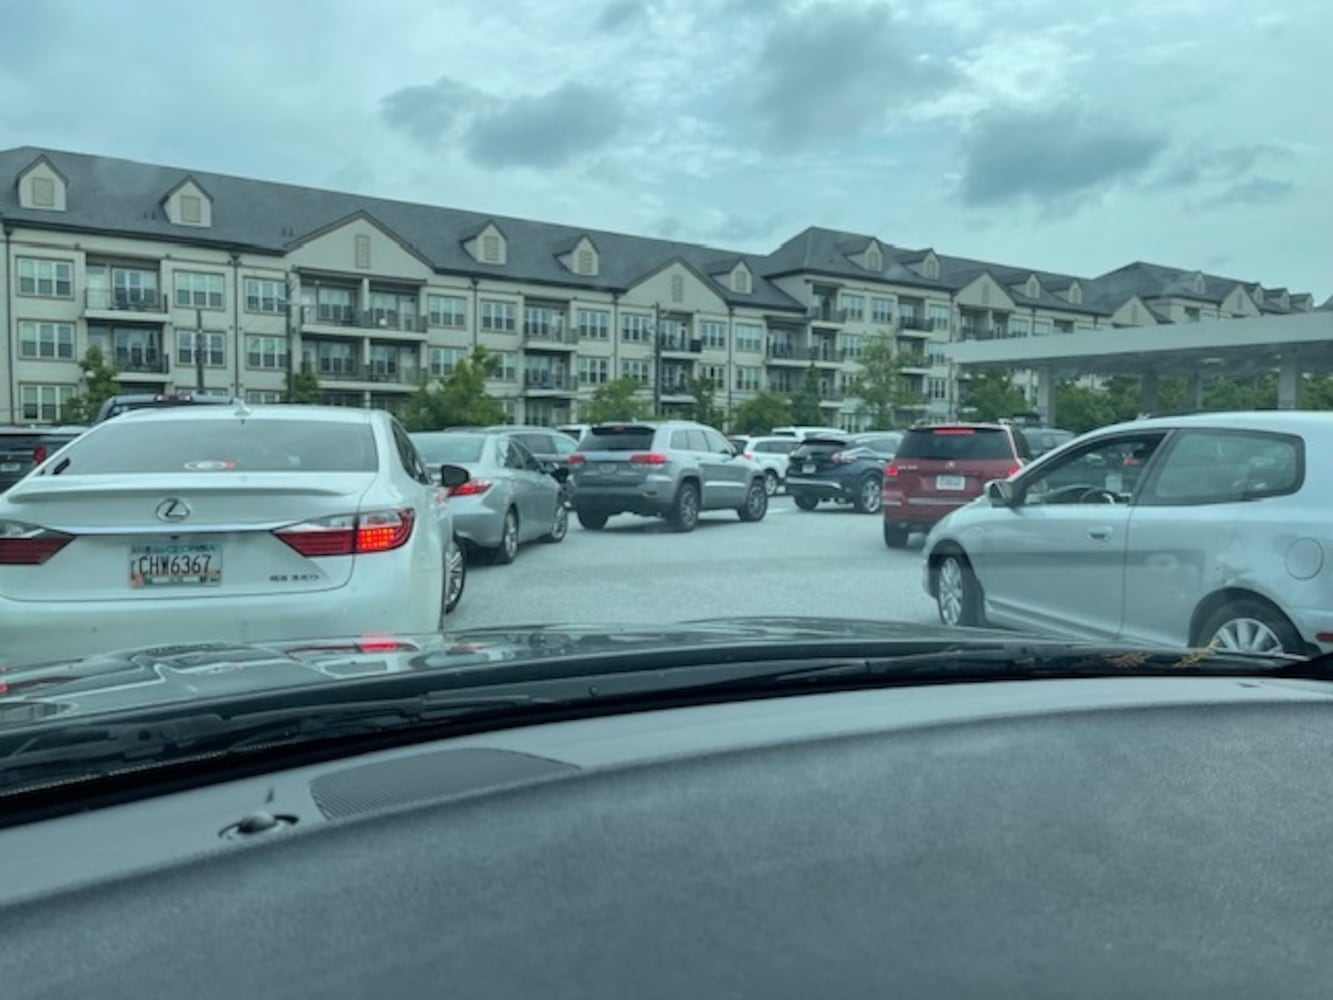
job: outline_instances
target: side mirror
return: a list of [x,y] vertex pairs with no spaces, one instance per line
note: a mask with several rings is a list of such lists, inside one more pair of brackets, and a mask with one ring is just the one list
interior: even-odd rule
[[569,471],[567,467],[552,465],[547,470],[552,477],[558,482],[563,483],[567,481],[569,476]]
[[440,469],[440,484],[451,491],[469,481],[470,477],[468,470],[460,466],[448,464],[443,464]]
[[991,480],[986,487],[986,494],[992,505],[996,507],[1013,507],[1016,495],[1012,482],[1006,480]]

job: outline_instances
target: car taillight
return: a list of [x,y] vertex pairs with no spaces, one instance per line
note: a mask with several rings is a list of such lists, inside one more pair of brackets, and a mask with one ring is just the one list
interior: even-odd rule
[[884,477],[887,479],[898,478],[900,471],[896,464],[889,464],[884,471]]
[[746,460],[754,460],[755,457],[754,454],[747,452],[742,452],[740,456],[741,457]]
[[586,456],[579,454],[572,454],[568,456],[567,463],[570,466],[582,465],[586,463]]
[[46,562],[73,540],[73,536],[22,522],[2,521],[0,525],[0,565],[40,565]]
[[836,451],[830,457],[831,461],[838,464],[847,464],[855,462],[858,457],[853,453],[845,451]]
[[34,449],[33,456],[33,460],[34,464],[40,464],[45,461],[48,456],[48,450],[45,445],[39,445]]
[[449,496],[453,497],[464,496],[476,496],[484,494],[493,486],[492,482],[484,479],[471,479],[464,483],[452,488],[449,492]]
[[1023,466],[1021,464],[1011,467],[1006,474],[1006,478],[1012,478],[1022,471]]
[[630,464],[637,465],[661,466],[668,464],[668,458],[665,454],[657,453],[637,453],[630,456]]
[[338,515],[300,523],[276,530],[274,535],[304,556],[315,557],[364,554],[394,550],[405,544],[412,534],[416,513],[410,509],[368,512],[358,515]]

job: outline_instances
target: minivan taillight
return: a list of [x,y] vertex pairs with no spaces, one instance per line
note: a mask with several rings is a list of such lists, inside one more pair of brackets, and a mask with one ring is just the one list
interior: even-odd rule
[[48,456],[48,450],[45,445],[39,445],[34,449],[33,456],[33,461],[35,465],[44,462]]
[[572,467],[582,465],[586,463],[586,455],[575,453],[569,455],[567,459],[567,464]]
[[845,451],[836,451],[830,457],[831,461],[837,464],[848,464],[857,461],[858,456],[851,452]]
[[73,540],[73,536],[22,522],[10,521],[0,521],[0,565],[40,565],[46,562]]
[[900,473],[899,467],[895,464],[891,463],[884,469],[884,477],[887,479],[894,479],[898,477]]
[[338,515],[295,524],[274,531],[274,535],[302,555],[309,557],[339,556],[389,551],[402,547],[409,539],[414,526],[415,512],[410,509],[367,512],[357,515]]
[[665,454],[659,453],[637,453],[630,456],[630,464],[635,465],[663,466],[667,464],[669,460]]

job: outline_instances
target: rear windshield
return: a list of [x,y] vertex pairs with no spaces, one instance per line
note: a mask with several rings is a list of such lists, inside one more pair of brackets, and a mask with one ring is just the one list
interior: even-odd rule
[[427,465],[458,464],[475,463],[481,460],[486,437],[469,434],[439,434],[426,436],[413,435],[412,440]]
[[896,453],[897,459],[990,460],[1012,459],[1014,455],[1008,434],[1004,430],[996,428],[973,428],[939,427],[913,430],[906,433]]
[[581,452],[596,451],[642,451],[651,449],[654,437],[654,429],[650,427],[636,426],[594,427],[580,440],[577,450]]
[[845,449],[848,445],[848,439],[822,436],[804,439],[790,454],[794,457],[812,454],[825,454]]
[[234,472],[368,472],[377,469],[377,451],[370,426],[328,421],[238,419],[222,421],[144,421],[114,422],[72,443],[51,471],[77,475]]
[[26,453],[29,458],[36,448],[42,441],[42,437],[36,434],[17,434],[9,435],[0,435],[0,453]]
[[134,410],[163,408],[194,405],[222,405],[230,400],[167,399],[163,400],[151,399],[115,402],[107,407],[102,417],[103,420]]

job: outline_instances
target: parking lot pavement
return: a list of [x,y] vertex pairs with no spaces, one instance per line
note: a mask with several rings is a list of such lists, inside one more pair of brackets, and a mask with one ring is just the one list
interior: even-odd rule
[[920,535],[904,550],[890,550],[883,544],[880,518],[824,505],[811,512],[798,511],[788,497],[774,497],[767,517],[757,524],[741,524],[734,512],[706,512],[693,533],[674,534],[661,521],[626,515],[612,518],[603,532],[586,531],[573,518],[568,536],[562,544],[525,544],[511,566],[491,566],[475,560],[470,566],[466,590],[456,612],[446,621],[450,630],[487,626],[585,622],[637,623],[674,621],[723,616],[802,615],[884,619],[936,624],[935,606],[920,588]]

